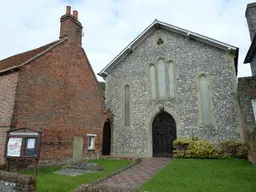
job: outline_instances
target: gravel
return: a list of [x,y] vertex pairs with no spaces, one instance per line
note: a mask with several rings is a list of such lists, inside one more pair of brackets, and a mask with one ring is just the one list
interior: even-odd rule
[[57,171],[56,171],[53,173],[69,176],[78,176],[83,175],[87,173],[96,173],[104,170],[103,167],[102,167],[95,163],[81,162],[77,162],[79,163],[71,163],[73,164],[63,166],[61,170]]
[[14,192],[15,191],[14,188],[16,185],[15,183],[6,182],[4,181],[0,181],[0,192]]
[[77,162],[79,163],[73,163],[70,165],[65,165],[64,168],[79,169],[79,170],[92,171],[97,172],[105,170],[103,169],[104,168],[95,163],[81,162]]

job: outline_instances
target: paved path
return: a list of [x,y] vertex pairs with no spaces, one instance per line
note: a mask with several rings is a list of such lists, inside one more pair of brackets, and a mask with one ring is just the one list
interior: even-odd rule
[[152,158],[150,159],[142,159],[142,162],[134,166],[129,169],[125,170],[118,174],[102,182],[101,184],[118,187],[129,188],[135,188],[139,186],[145,182],[149,179],[161,169],[167,165],[171,160],[170,158]]

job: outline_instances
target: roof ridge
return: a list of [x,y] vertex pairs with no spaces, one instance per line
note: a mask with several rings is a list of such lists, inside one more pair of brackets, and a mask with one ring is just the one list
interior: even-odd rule
[[[11,70],[21,67],[30,62],[34,60],[47,52],[58,45],[65,41],[68,38],[62,38],[64,39],[57,40],[42,46],[31,50],[14,55],[0,61],[0,65],[1,67],[1,62],[7,61],[16,57],[23,56],[27,54],[32,53],[38,50],[42,49],[44,50],[37,52],[39,53],[35,53],[33,56],[29,57],[19,64],[14,65],[3,69],[1,70],[0,68],[0,73],[3,73],[8,71]],[[48,46],[50,47],[47,47]]]
[[1,63],[1,62],[6,60],[12,57],[19,56],[17,55],[25,54],[29,52],[34,51],[38,49],[42,48],[50,44],[60,41],[61,40],[57,40],[52,42],[51,42],[43,45],[36,48],[21,52],[7,57],[1,60],[0,61],[0,65]]
[[234,45],[230,45],[232,44],[226,43],[224,42],[213,38],[203,34],[196,32],[194,32],[190,30],[180,27],[179,26],[170,24],[163,21],[158,20],[156,21],[160,24],[164,24],[170,27],[177,28],[175,29],[181,30],[185,32],[191,33],[191,34],[199,36],[202,38],[205,38],[209,40],[213,41],[217,43],[219,43],[225,46],[233,47],[234,49],[234,47],[238,48]]
[[33,57],[32,58],[27,60],[27,61],[24,62],[17,66],[20,67],[33,60],[47,52],[53,48],[60,44],[66,40],[66,38],[63,38],[65,39],[55,41],[53,42],[54,44],[45,50],[37,54]]

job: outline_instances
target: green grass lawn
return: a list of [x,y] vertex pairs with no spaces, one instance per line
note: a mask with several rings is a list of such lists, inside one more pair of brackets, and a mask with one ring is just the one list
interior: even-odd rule
[[230,159],[209,160],[181,159],[174,160],[168,165],[141,187],[141,189],[151,192],[256,192],[256,168],[253,168],[250,162],[244,160]]
[[[131,161],[127,160],[91,160],[88,162],[93,162],[104,167],[104,171],[97,173],[88,173],[84,175],[75,177],[59,175],[52,172],[59,170],[60,170],[60,167],[54,166],[56,167],[39,168],[38,170],[37,181],[37,192],[69,192],[76,188],[81,184],[90,182],[96,180],[105,176],[131,163]],[[27,170],[22,172],[23,173],[28,174],[32,174],[33,170]]]

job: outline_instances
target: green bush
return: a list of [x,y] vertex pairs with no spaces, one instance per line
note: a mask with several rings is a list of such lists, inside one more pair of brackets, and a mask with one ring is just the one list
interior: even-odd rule
[[191,139],[193,140],[178,140],[174,141],[174,146],[175,148],[174,153],[174,157],[179,158],[216,158],[220,157],[220,150],[212,145],[209,141],[203,140],[195,140]]
[[232,140],[223,142],[217,147],[216,147],[208,141],[204,140],[192,139],[184,139],[182,140],[175,140],[174,143],[174,157],[179,158],[228,158],[226,157],[241,158],[245,159],[247,158],[248,146],[245,142]]
[[231,141],[225,141],[220,144],[220,148],[223,156],[226,157],[230,157],[241,158],[246,159],[247,158],[248,146],[245,142],[239,141],[229,140]]
[[174,142],[174,146],[176,150],[180,151],[184,150],[188,150],[187,149],[189,145],[192,141],[193,140],[175,140]]

